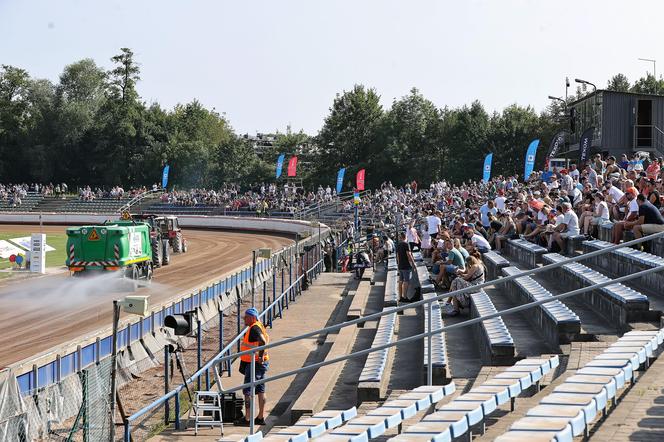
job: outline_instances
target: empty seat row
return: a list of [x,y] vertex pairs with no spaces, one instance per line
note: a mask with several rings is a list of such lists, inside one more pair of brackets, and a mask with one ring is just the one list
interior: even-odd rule
[[[545,334],[546,338],[552,345],[556,346],[562,343],[568,343],[580,333],[581,326],[579,317],[558,299],[541,305],[537,308],[530,309],[525,316],[530,321]],[[525,276],[509,281],[506,285],[507,293],[519,304],[535,301],[552,297],[553,295],[530,276]],[[516,267],[511,266],[503,269],[504,274],[508,276],[516,275],[523,272]]]
[[435,412],[426,416],[418,423],[408,427],[399,435],[389,440],[396,441],[428,440],[435,441],[450,441],[458,438],[468,433],[472,426],[483,423],[485,419],[501,405],[510,402],[513,408],[515,398],[525,390],[536,384],[548,373],[559,365],[558,355],[548,358],[524,359],[476,387],[472,388],[469,392],[458,397],[448,404],[436,408]]
[[[656,267],[664,266],[664,258],[649,253],[643,252],[627,247],[622,247],[608,254],[604,254],[588,258],[588,262],[590,266],[598,268],[612,275],[624,275],[638,272]],[[640,278],[633,280],[634,284],[648,293],[659,294],[664,283],[664,274],[661,272],[654,272]],[[613,244],[604,241],[596,240],[592,240],[583,242],[584,253],[601,250],[612,246]]]
[[502,268],[510,266],[510,264],[508,260],[499,254],[494,251],[490,251],[482,255],[484,263],[487,270],[487,276],[488,280],[493,280],[499,278],[502,274]]
[[625,386],[626,382],[633,382],[634,372],[640,368],[641,364],[647,364],[648,358],[653,357],[664,340],[664,329],[656,331],[633,331],[626,334],[570,377],[566,378],[564,383],[557,386],[552,393],[541,400],[538,405],[527,412],[526,417],[520,419],[511,426],[508,432],[495,440],[502,442],[523,440],[537,436],[537,440],[548,440],[560,442],[572,442],[574,437],[583,434],[588,435],[588,427],[599,414],[605,414],[609,403],[617,397],[619,391]]
[[529,268],[533,268],[537,266],[537,264],[541,262],[542,255],[548,252],[546,248],[540,246],[523,239],[512,239],[508,240],[506,249],[508,254],[525,265]]
[[[358,393],[362,400],[379,400],[379,389],[375,384],[380,384],[383,378],[390,348],[386,348],[368,354],[362,371],[359,378]],[[394,337],[396,321],[396,312],[381,317],[372,343],[371,348],[376,348],[391,343]],[[363,392],[371,394],[361,394],[363,390],[370,390]]]
[[308,417],[303,417],[291,426],[281,429],[262,438],[263,441],[272,442],[303,442],[321,435],[345,423],[351,419],[357,417],[357,410],[355,406],[347,410],[325,410]]
[[[490,365],[507,365],[513,363],[515,355],[515,348],[513,339],[501,316],[482,321],[474,326],[483,362]],[[482,317],[498,312],[489,296],[483,291],[470,295],[470,309],[472,318]]]
[[386,307],[393,307],[397,305],[399,296],[398,295],[398,272],[395,270],[388,270],[386,277],[384,297],[383,305]]
[[[647,297],[641,293],[620,283],[616,283],[582,294],[583,298],[587,300],[594,306],[594,310],[602,314],[621,329],[627,329],[629,322],[648,319],[649,302]],[[574,289],[593,285],[610,281],[610,278],[578,262],[573,262],[554,269],[552,275],[558,282],[565,281]],[[564,261],[566,257],[553,253],[544,255],[544,264],[558,263]]]
[[[443,384],[450,378],[449,375],[446,345],[445,333],[441,332],[432,335],[431,344],[431,363],[434,384]],[[431,306],[432,315],[431,316],[431,324],[432,330],[442,329],[443,323],[439,301],[434,301]],[[424,354],[423,379],[426,380],[428,373],[428,339],[424,337]],[[429,333],[429,312],[428,303],[423,306],[424,314],[424,329],[425,333]],[[436,293],[424,293],[422,299],[430,299],[436,297]]]
[[382,435],[389,429],[397,427],[405,420],[413,417],[419,412],[427,410],[445,397],[455,392],[455,386],[452,382],[443,386],[421,386],[400,395],[394,400],[387,401],[377,408],[368,412],[366,415],[353,418],[343,425],[315,439],[319,441],[338,441],[361,442],[376,438]]

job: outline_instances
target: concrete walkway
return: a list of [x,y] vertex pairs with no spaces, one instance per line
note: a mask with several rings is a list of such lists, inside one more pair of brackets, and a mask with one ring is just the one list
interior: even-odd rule
[[[342,293],[348,290],[354,290],[358,283],[349,274],[324,273],[293,303],[289,304],[289,309],[284,311],[283,319],[277,319],[274,323],[274,328],[268,331],[272,342],[280,340],[341,322],[346,319],[337,317],[336,312],[344,301]],[[316,371],[312,371],[293,377],[283,378],[267,384],[266,424],[265,428],[255,427],[264,431],[276,425],[286,425],[285,421],[293,402],[302,394],[306,394],[305,388]],[[267,376],[291,370],[323,360],[329,348],[320,344],[325,341],[324,337],[312,337],[270,350],[270,368]],[[194,437],[193,418],[187,430],[168,430],[149,440],[160,441],[217,441],[220,437],[219,429],[203,429]],[[226,389],[243,383],[243,377],[238,371],[239,363],[235,363],[232,377],[225,377],[221,380]],[[224,435],[249,434],[248,427],[234,427],[232,423],[224,424]]]

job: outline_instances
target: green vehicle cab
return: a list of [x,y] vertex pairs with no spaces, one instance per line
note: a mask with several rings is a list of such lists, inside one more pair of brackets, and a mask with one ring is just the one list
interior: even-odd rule
[[153,272],[153,260],[149,224],[127,220],[120,221],[108,221],[101,225],[91,225],[67,228],[67,254],[66,265],[75,277],[85,273],[101,271],[120,271],[125,277],[135,280],[142,279],[151,280]]

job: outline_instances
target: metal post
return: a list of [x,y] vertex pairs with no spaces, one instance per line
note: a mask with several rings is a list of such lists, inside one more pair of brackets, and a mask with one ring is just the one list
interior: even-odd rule
[[251,381],[250,392],[250,435],[254,435],[254,427],[255,413],[254,406],[255,398],[254,400],[255,390],[255,353],[253,352],[249,354],[251,358],[250,371],[250,377]]
[[[433,385],[432,357],[432,336],[428,334],[427,339],[428,344],[427,361],[427,385]],[[427,307],[428,311],[428,317],[427,321],[428,325],[427,333],[432,331],[432,317],[433,309],[432,307],[433,303],[429,303]]]
[[110,413],[110,424],[109,439],[113,442],[115,439],[115,418],[116,398],[117,354],[117,340],[118,326],[120,315],[120,305],[118,300],[113,300],[113,324],[112,343],[111,366]]
[[267,285],[266,281],[263,281],[263,304],[262,311],[263,313],[266,309],[267,305]]
[[[165,345],[164,348],[164,394],[168,394],[170,390],[169,379],[170,375],[169,371],[170,367],[170,345]],[[170,406],[169,400],[166,400],[164,404],[164,422],[167,426],[169,424]]]
[[[239,293],[235,296],[237,296],[237,310],[236,314],[237,320],[237,330],[236,334],[239,335],[241,330],[240,319],[241,321],[241,299]],[[239,353],[240,349],[240,342],[238,339],[237,346],[237,350]]]
[[[200,319],[197,313],[197,370],[200,370],[202,366],[202,328]],[[198,376],[197,381],[197,388],[200,392],[201,388],[201,378],[202,377]]]
[[180,429],[180,391],[178,391],[175,396],[175,429],[178,430]]
[[252,250],[252,267],[251,280],[252,302],[252,307],[255,307],[255,295],[256,265],[256,261],[257,257],[256,250]]

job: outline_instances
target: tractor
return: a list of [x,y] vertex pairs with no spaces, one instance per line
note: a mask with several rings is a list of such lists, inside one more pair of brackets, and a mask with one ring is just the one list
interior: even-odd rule
[[176,216],[167,216],[143,215],[138,217],[150,226],[150,231],[152,250],[156,268],[170,263],[170,253],[186,253],[188,248],[187,242],[183,235]]

